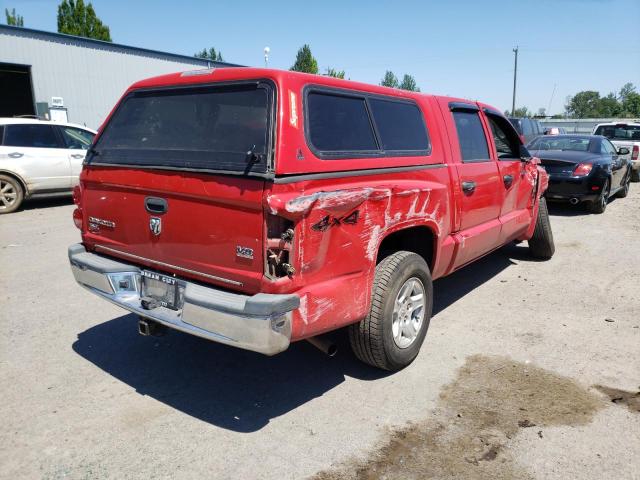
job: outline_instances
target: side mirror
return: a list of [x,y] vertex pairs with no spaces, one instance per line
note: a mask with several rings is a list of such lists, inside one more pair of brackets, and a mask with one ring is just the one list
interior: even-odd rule
[[619,155],[627,155],[631,152],[630,151],[629,149],[625,147],[622,147],[618,149],[617,152]]

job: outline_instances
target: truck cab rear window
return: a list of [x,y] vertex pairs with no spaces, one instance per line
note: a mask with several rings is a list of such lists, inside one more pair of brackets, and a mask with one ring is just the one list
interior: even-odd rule
[[266,173],[270,121],[271,87],[253,84],[146,91],[134,92],[121,103],[96,144],[89,162],[154,167],[184,168],[202,170]]
[[340,158],[378,156],[428,155],[430,151],[430,142],[421,111],[414,102],[402,100],[398,101],[377,96],[357,93],[353,95],[313,90],[308,93],[306,105],[308,140],[320,158]]

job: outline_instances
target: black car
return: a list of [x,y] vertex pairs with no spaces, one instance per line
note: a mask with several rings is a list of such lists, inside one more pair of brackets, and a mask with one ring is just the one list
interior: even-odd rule
[[593,135],[557,135],[539,137],[530,142],[527,147],[532,155],[541,159],[542,165],[549,175],[549,186],[545,196],[550,200],[567,200],[573,205],[586,201],[591,211],[598,214],[604,212],[609,198],[615,195],[625,197],[628,193],[631,174],[629,161],[618,156],[628,154],[628,149],[624,148],[617,150],[606,137]]

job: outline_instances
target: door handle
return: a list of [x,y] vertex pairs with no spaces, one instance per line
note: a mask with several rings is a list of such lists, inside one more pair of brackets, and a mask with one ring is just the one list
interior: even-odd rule
[[84,155],[80,154],[71,154],[71,157],[75,159],[83,159],[84,157]]
[[145,197],[145,207],[148,212],[154,214],[164,214],[168,209],[168,204],[166,200],[162,198],[152,197]]
[[8,154],[9,157],[14,158],[19,158],[24,156],[24,154],[20,152],[12,152]]
[[511,175],[504,175],[503,177],[503,181],[506,188],[510,188],[513,182],[513,176]]
[[476,182],[472,181],[463,181],[462,184],[462,189],[464,193],[468,195],[472,194],[475,190],[476,186]]

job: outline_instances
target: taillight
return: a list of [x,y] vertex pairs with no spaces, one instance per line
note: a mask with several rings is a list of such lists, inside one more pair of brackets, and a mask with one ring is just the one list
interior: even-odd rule
[[73,202],[77,207],[73,212],[73,220],[75,225],[78,229],[82,229],[83,218],[83,214],[82,209],[80,205],[81,203],[81,199],[82,191],[80,185],[76,185],[72,191]]
[[640,152],[640,148],[638,145],[634,145],[632,149],[631,160],[638,160]]
[[573,176],[588,176],[591,171],[593,167],[593,165],[589,163],[579,163],[575,168],[573,172]]
[[82,229],[83,220],[83,216],[82,209],[80,208],[76,208],[73,212],[73,220],[75,225],[78,229]]
[[81,190],[80,185],[76,185],[73,189],[72,192],[72,196],[74,204],[78,206],[80,205],[81,197]]

